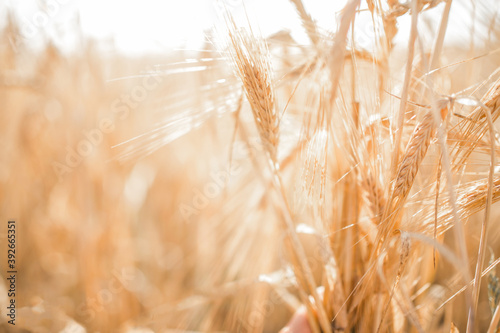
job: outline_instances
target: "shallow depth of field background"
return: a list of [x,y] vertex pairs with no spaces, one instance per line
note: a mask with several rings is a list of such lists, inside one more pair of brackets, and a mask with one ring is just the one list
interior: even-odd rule
[[[9,0],[1,3],[3,24],[0,36],[0,270],[0,332],[167,332],[171,330],[228,331],[253,327],[254,331],[276,332],[289,320],[295,299],[287,303],[274,295],[276,291],[260,280],[285,267],[281,235],[272,219],[273,206],[258,200],[266,190],[248,156],[261,150],[255,130],[249,133],[254,146],[252,151],[238,137],[233,146],[234,112],[240,96],[232,69],[207,37],[217,40],[225,29],[216,13],[222,9],[215,1],[181,1],[157,7],[154,1],[77,2],[53,0],[18,4]],[[450,64],[495,50],[500,46],[499,5],[493,1],[477,1],[473,18],[470,1],[455,1],[442,61]],[[269,4],[260,1],[248,7],[249,16],[264,36],[290,28],[295,41],[279,41],[270,51],[275,54],[307,40],[292,5],[287,0]],[[6,324],[5,245],[7,219],[17,220],[18,309],[16,329]],[[500,64],[499,54],[491,54],[478,61],[465,63],[451,71],[447,94],[486,79]],[[307,7],[325,30],[334,28],[337,11],[342,7],[314,1]],[[442,4],[421,18],[422,47],[431,46]],[[402,56],[390,65],[396,68],[403,63],[410,19],[403,18],[396,41]],[[465,332],[464,299],[457,297],[450,307],[449,317]],[[491,316],[484,283],[479,310],[479,321],[487,327]],[[500,227],[492,225],[488,238],[492,251],[499,254]],[[479,224],[467,224],[470,249],[478,247]],[[245,20],[244,7],[237,1],[225,1],[238,19]],[[297,140],[292,121],[288,132],[282,134],[285,150]],[[449,283],[446,265],[439,265],[434,280]],[[458,282],[445,291],[448,297],[461,286]],[[238,209],[244,205],[259,207],[259,212]],[[370,67],[361,68],[369,86]],[[305,247],[314,248],[314,239],[304,238]],[[296,295],[294,287],[285,284],[281,287]],[[241,115],[248,124],[253,124],[248,115]],[[219,30],[210,32],[213,24]]]

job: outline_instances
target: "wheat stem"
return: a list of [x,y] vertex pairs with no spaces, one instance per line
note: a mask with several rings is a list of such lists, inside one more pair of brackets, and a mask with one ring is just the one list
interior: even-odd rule
[[481,279],[481,275],[486,247],[487,241],[486,236],[491,213],[491,207],[493,196],[494,179],[493,181],[495,169],[495,132],[493,122],[491,115],[491,110],[484,106],[482,106],[488,122],[490,133],[491,156],[488,180],[488,188],[485,212],[481,230],[480,243],[478,253],[478,258],[476,264],[473,292],[472,291],[473,303],[472,308],[469,313],[467,331],[470,332],[474,331],[475,327],[475,323],[474,319],[477,312],[477,308],[479,300],[480,285]]

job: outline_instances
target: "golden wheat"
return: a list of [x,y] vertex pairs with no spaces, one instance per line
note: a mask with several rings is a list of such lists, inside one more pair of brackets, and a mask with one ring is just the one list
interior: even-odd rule
[[[433,332],[498,331],[499,318],[497,266],[500,234],[497,224],[500,179],[495,158],[499,151],[493,125],[500,115],[500,64],[496,56],[500,35],[487,1],[474,3],[477,31],[471,35],[471,46],[456,44],[448,30],[460,35],[451,1],[346,1],[331,32],[323,26],[306,0],[285,1],[310,43],[302,45],[295,41],[296,33],[283,30],[267,37],[260,32],[249,8],[243,29],[228,8],[224,8],[222,42],[212,37],[201,49],[135,59],[106,54],[88,42],[80,54],[66,55],[50,44],[40,51],[30,50],[19,37],[20,28],[12,15],[2,33],[0,49],[0,97],[2,101],[0,168],[1,216],[19,220],[19,282],[17,331],[6,322],[7,297],[0,298],[1,332],[154,332],[171,331],[278,332],[284,327],[295,311],[310,332]],[[465,240],[450,234],[467,221]],[[493,255],[489,266],[483,270],[482,259],[490,246]],[[408,30],[399,28],[411,20],[409,45],[405,40]],[[8,290],[7,279],[1,279],[0,290]],[[478,286],[488,277],[488,292]],[[476,266],[475,277],[465,272]],[[441,24],[427,14],[441,16]],[[488,41],[479,37],[488,30]],[[1,259],[2,274],[7,261]]]
[[267,47],[262,40],[258,40],[251,33],[247,33],[241,30],[237,30],[233,22],[233,27],[229,31],[229,36],[231,44],[231,53],[237,73],[241,80],[248,100],[263,144],[273,162],[277,163],[277,152],[279,141],[279,124],[280,120],[276,108],[274,88],[272,80],[272,74],[270,61]]
[[435,128],[433,116],[431,112],[428,112],[420,123],[416,127],[411,137],[410,138],[405,151],[398,166],[398,170],[395,181],[393,192],[394,199],[401,200],[405,200],[409,193],[413,184],[420,165],[423,161],[435,132]]

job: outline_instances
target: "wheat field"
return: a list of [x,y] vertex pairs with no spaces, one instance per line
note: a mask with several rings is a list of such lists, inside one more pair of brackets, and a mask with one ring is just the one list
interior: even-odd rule
[[[22,24],[10,13],[0,36],[0,127],[1,269],[0,292],[0,332],[82,333],[87,332],[356,332],[499,332],[500,283],[496,274],[500,253],[500,209],[500,174],[498,120],[500,113],[500,5],[495,1],[470,0],[343,0],[343,9],[331,14],[335,28],[322,27],[308,9],[307,0],[291,0],[282,4],[291,8],[308,42],[298,42],[286,27],[270,35],[262,34],[255,19],[259,14],[250,2],[241,3],[239,15],[222,1],[214,2],[220,13],[212,31],[199,31],[207,39],[199,49],[133,57],[115,52],[106,53],[92,39],[83,37],[80,51],[66,54],[49,41],[40,49],[33,49],[21,35]],[[298,310],[304,327],[285,326]],[[15,221],[15,243],[11,241],[9,221]],[[15,244],[15,257],[9,257],[11,245]]]

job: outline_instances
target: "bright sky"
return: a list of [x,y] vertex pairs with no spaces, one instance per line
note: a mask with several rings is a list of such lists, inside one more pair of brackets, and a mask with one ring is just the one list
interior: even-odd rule
[[[209,29],[219,22],[216,16],[224,2],[239,22],[246,22],[245,7],[253,27],[255,22],[264,36],[284,28],[291,30],[294,37],[298,42],[308,42],[297,14],[290,0],[246,0],[244,8],[242,0],[0,0],[0,13],[5,13],[7,8],[13,10],[21,23],[21,33],[26,43],[35,46],[40,45],[47,34],[59,46],[66,49],[74,48],[81,40],[80,35],[88,36],[101,41],[107,41],[102,45],[108,45],[120,51],[135,54],[147,52],[163,53],[174,48],[198,48],[203,40],[202,30]],[[334,30],[336,18],[345,0],[303,0],[306,9],[322,28]],[[447,37],[454,33],[460,33],[461,37],[470,35],[470,25],[472,9],[470,0],[457,0],[452,7],[452,13]],[[400,20],[400,29],[402,41],[408,37],[409,20]],[[427,13],[436,26],[439,21],[440,10],[432,10]],[[479,16],[481,7],[485,7],[499,0],[481,0],[478,4]],[[364,18],[357,21],[370,20],[368,13],[364,13]],[[45,8],[41,7],[45,3]]]
[[[130,53],[160,52],[177,47],[197,48],[203,39],[202,31],[213,27],[218,21],[217,14],[223,1],[236,17],[245,20],[243,2],[239,0],[139,0],[45,0],[46,6],[45,11],[39,4],[45,2],[38,0],[10,0],[0,1],[0,11],[5,12],[5,8],[12,9],[21,21],[21,33],[29,43],[35,46],[44,38],[43,31],[60,45],[66,48],[78,42],[79,28],[85,35],[101,40],[113,41],[118,50]],[[290,0],[252,0],[245,3],[251,22],[257,21],[262,34],[266,35],[283,28],[293,29],[296,39],[305,39],[300,25],[300,21]],[[326,27],[333,26],[336,13],[340,8],[341,1],[308,0],[305,4],[316,20]]]

